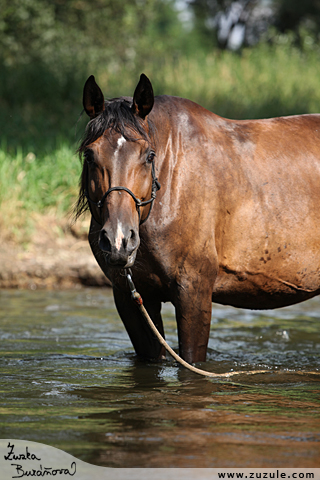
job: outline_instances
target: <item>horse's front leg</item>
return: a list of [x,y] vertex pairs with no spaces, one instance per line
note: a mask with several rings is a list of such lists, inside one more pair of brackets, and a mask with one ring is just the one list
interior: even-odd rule
[[[125,291],[121,290],[116,287],[113,290],[116,307],[138,356],[145,359],[149,359],[160,360],[165,358],[165,351],[151,330],[148,324],[135,303],[131,300],[131,296],[129,288]],[[161,316],[161,302],[154,297],[149,299],[148,296],[143,296],[144,305],[157,328],[163,337],[164,335],[163,323]]]
[[193,279],[189,281],[179,281],[174,302],[178,331],[180,356],[185,360],[190,363],[198,362],[206,360],[207,347],[209,338],[212,307],[212,285],[207,281],[200,277],[197,280]]

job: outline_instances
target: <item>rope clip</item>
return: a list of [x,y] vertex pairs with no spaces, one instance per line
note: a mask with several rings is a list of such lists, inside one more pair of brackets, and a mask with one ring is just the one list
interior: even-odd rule
[[134,284],[132,278],[132,274],[131,269],[126,269],[126,275],[129,286],[131,292],[131,296],[135,303],[139,306],[143,304],[142,298],[140,294],[137,292]]

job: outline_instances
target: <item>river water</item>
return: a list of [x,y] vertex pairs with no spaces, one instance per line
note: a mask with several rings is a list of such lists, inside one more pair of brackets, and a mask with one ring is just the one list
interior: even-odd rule
[[[116,467],[320,467],[320,299],[316,298],[302,304],[274,311],[256,312],[213,305],[211,334],[207,362],[196,366],[215,372],[267,369],[270,373],[238,376],[223,381],[199,376],[179,366],[169,357],[163,364],[147,363],[137,360],[130,342],[115,309],[111,292],[107,289],[85,289],[76,291],[0,291],[0,383],[0,438],[29,440],[54,446],[94,465]],[[166,303],[163,307],[167,342],[177,349],[177,336],[173,307]]]

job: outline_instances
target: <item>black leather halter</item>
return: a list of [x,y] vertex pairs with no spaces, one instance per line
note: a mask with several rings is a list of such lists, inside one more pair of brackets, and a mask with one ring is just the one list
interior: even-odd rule
[[[126,187],[120,186],[112,187],[107,190],[99,202],[95,202],[89,198],[88,192],[88,188],[84,191],[84,195],[86,196],[91,214],[95,220],[98,224],[102,225],[101,216],[103,206],[106,199],[109,194],[113,191],[124,191],[128,193],[133,199],[136,205],[139,217],[139,225],[141,225],[148,219],[152,209],[153,203],[156,197],[156,193],[160,188],[160,184],[157,179],[155,173],[155,169],[154,162],[152,162],[152,186],[151,197],[149,200],[143,201],[137,198],[131,190]],[[151,204],[147,217],[141,221],[141,217],[140,208],[145,206]],[[95,217],[92,210],[91,205],[95,205],[96,207],[100,209],[100,219],[98,222]],[[87,181],[88,184],[88,178]]]

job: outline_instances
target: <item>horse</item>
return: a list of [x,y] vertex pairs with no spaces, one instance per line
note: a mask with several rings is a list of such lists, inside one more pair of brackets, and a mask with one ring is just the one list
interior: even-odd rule
[[111,283],[116,307],[138,356],[159,361],[164,358],[164,350],[131,300],[130,293],[124,272],[129,269],[151,318],[162,335],[164,331],[161,315],[161,302],[171,302],[175,308],[180,356],[189,363],[206,361],[213,302],[248,309],[273,309],[301,302],[319,294],[320,282],[320,114],[311,114],[253,120],[234,120],[223,118],[187,99],[166,95],[154,96],[151,81],[143,73],[132,96],[106,100],[93,75],[86,81],[83,92],[83,108],[90,119],[78,150],[83,163],[76,216],[90,208],[91,222],[88,237],[93,254],[102,270]]

